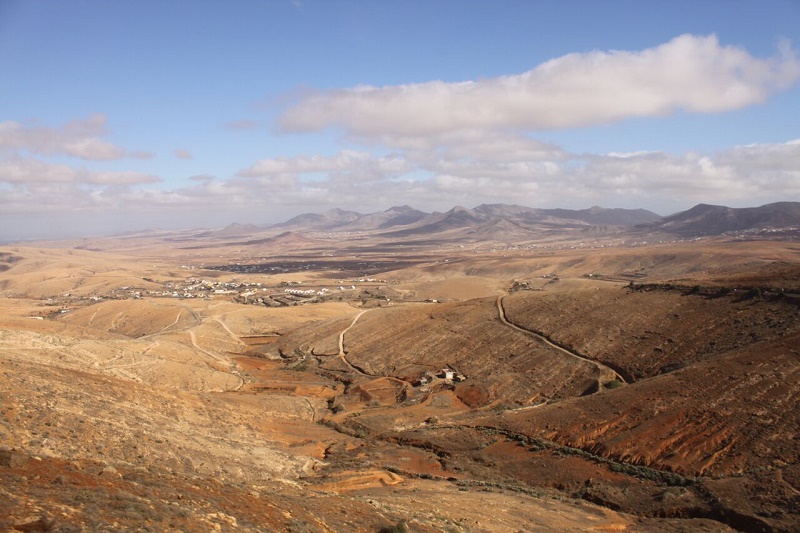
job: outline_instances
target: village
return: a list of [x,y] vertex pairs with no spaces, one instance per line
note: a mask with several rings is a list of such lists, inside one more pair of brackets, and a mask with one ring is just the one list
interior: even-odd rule
[[142,278],[143,284],[139,286],[122,286],[113,288],[103,293],[98,292],[85,295],[66,293],[45,298],[48,305],[58,308],[44,315],[49,316],[67,313],[73,308],[107,300],[125,300],[149,298],[190,299],[223,299],[247,305],[260,305],[270,307],[282,307],[311,304],[334,300],[358,300],[363,305],[372,302],[378,305],[391,304],[396,292],[382,286],[388,281],[374,278],[357,278],[349,280],[336,280],[330,284],[313,284],[308,282],[292,281],[257,282],[244,280],[219,281],[195,278],[188,278],[182,281],[166,281],[162,282],[149,278]]

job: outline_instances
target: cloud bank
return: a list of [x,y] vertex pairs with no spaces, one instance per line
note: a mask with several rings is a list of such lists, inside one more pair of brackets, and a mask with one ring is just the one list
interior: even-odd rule
[[800,63],[789,46],[783,46],[777,58],[758,59],[738,47],[721,46],[716,36],[683,35],[656,47],[636,52],[624,51],[574,53],[551,60],[525,73],[481,80],[450,83],[440,81],[384,87],[365,86],[321,92],[303,97],[281,116],[279,122],[286,132],[310,132],[338,126],[353,135],[364,137],[396,136],[400,137],[440,135],[459,130],[505,130],[536,131],[607,124],[628,118],[662,116],[681,110],[696,113],[715,113],[737,109],[762,102],[771,94],[789,86],[800,78]]
[[[525,150],[509,160],[473,158],[426,157],[418,159],[398,154],[383,156],[345,150],[329,156],[310,155],[257,161],[226,180],[204,175],[187,177],[185,187],[158,188],[159,177],[131,172],[100,172],[20,158],[0,164],[0,214],[29,213],[114,213],[129,220],[127,229],[150,227],[154,212],[160,213],[162,225],[170,220],[179,226],[209,227],[234,221],[263,223],[283,220],[300,212],[320,211],[337,206],[368,212],[406,203],[425,210],[443,210],[458,204],[500,203],[580,208],[598,204],[611,207],[646,207],[666,215],[689,203],[710,202],[732,205],[752,205],[800,197],[800,140],[785,143],[738,146],[713,154],[694,152],[675,154],[660,151],[625,154],[571,154],[560,150],[558,159],[529,159]],[[668,199],[678,199],[680,204],[669,204]],[[7,225],[3,237],[14,229]]]
[[26,152],[39,155],[66,155],[86,160],[105,161],[120,159],[128,157],[140,159],[152,158],[152,154],[145,152],[131,152],[98,137],[106,134],[106,115],[96,114],[84,119],[76,120],[55,128],[26,126],[13,121],[0,122],[0,152]]

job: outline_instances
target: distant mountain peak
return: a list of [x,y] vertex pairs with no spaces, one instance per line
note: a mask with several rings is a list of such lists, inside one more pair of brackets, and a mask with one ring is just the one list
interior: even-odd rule
[[774,227],[783,227],[795,225],[800,225],[800,202],[778,202],[750,208],[735,208],[701,203],[685,211],[671,215],[652,225],[653,228],[672,233],[688,236],[715,235],[727,232]]

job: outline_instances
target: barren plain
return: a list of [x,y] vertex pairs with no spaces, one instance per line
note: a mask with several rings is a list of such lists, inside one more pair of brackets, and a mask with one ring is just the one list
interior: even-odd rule
[[446,236],[388,237],[368,231],[275,231],[257,235],[204,232],[158,232],[66,242],[2,246],[0,258],[0,531],[670,531],[797,531],[800,527],[800,249],[795,232],[679,238],[621,236],[619,229],[571,229],[560,234],[549,231],[522,243]]

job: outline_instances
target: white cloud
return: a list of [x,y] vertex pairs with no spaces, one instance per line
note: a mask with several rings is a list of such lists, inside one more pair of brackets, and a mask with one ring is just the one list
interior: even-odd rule
[[332,156],[313,155],[262,160],[238,174],[259,183],[250,185],[254,190],[269,189],[269,195],[278,201],[308,198],[311,190],[323,198],[324,206],[367,206],[384,197],[422,207],[434,204],[475,204],[487,202],[520,203],[529,205],[564,204],[645,206],[655,209],[666,199],[685,205],[690,202],[765,202],[800,196],[800,144],[793,142],[736,147],[716,153],[689,152],[680,154],[653,151],[601,154],[570,154],[557,147],[514,136],[499,136],[494,144],[481,147],[484,135],[477,135],[437,147],[421,141],[405,152],[382,158],[372,156],[368,152],[342,151]]
[[364,210],[385,199],[388,204],[408,203],[421,208],[443,207],[460,203],[468,205],[491,202],[584,207],[594,204],[610,206],[643,207],[663,211],[665,204],[686,206],[698,202],[730,203],[751,205],[800,196],[800,144],[792,142],[731,148],[717,153],[688,152],[683,154],[650,151],[603,154],[570,154],[556,147],[531,142],[530,150],[509,150],[509,158],[495,157],[502,146],[528,146],[520,139],[507,139],[481,153],[477,135],[474,153],[468,144],[444,146],[437,150],[419,144],[415,150],[381,159],[364,152],[343,151],[331,156],[313,155],[260,161],[239,175],[248,177],[239,184],[255,195],[267,195],[275,201],[293,205],[313,199],[317,210],[339,205]]
[[187,150],[183,149],[174,149],[172,153],[176,158],[186,160],[191,160],[193,157],[191,153]]
[[124,185],[149,184],[161,181],[159,177],[130,171],[93,171],[61,164],[53,164],[30,158],[14,157],[4,160],[0,160],[0,182],[21,184],[50,183],[71,183],[93,185]]
[[66,155],[86,160],[106,161],[130,157],[144,159],[152,157],[152,154],[145,152],[130,152],[105,140],[99,138],[107,133],[105,115],[95,114],[85,119],[72,121],[57,128],[28,126],[12,121],[0,122],[0,152],[28,152],[41,155]]
[[60,148],[68,155],[83,159],[94,160],[112,160],[121,158],[125,156],[125,150],[101,139],[91,138],[84,138],[73,141],[68,141],[63,143]]
[[751,205],[761,199],[768,201],[800,197],[800,146],[790,143],[735,147],[713,155],[691,152],[680,155],[657,152],[630,154],[625,157],[611,156],[590,156],[585,159],[585,165],[574,177],[599,194],[608,193],[643,198],[673,197],[685,202],[745,203]]
[[511,180],[515,182],[529,182],[543,179],[549,181],[560,177],[563,173],[558,162],[548,161],[543,162],[539,161],[496,162],[484,161],[454,161],[442,160],[429,165],[428,170],[438,173],[466,178],[483,179],[500,179]]
[[412,136],[396,135],[382,135],[374,139],[375,143],[401,150],[408,159],[416,161],[432,161],[438,159],[461,160],[476,160],[500,162],[521,161],[542,161],[563,159],[567,154],[559,147],[513,132],[470,129],[466,130],[456,130],[433,135]]
[[649,151],[635,151],[633,152],[610,152],[606,155],[609,157],[621,158],[625,158],[636,157],[659,152]]
[[323,173],[343,179],[356,180],[378,180],[410,171],[412,167],[401,157],[392,155],[381,157],[375,157],[367,152],[348,150],[343,150],[332,156],[325,156],[317,155],[259,160],[249,168],[238,172],[237,176],[250,178],[255,177],[313,174]]
[[306,95],[284,112],[279,124],[287,131],[316,131],[330,127],[342,127],[352,135],[369,138],[438,135],[460,130],[538,130],[606,124],[632,117],[660,116],[680,110],[696,113],[712,113],[738,109],[762,102],[771,94],[796,82],[800,77],[800,63],[789,46],[782,46],[778,58],[762,59],[754,57],[741,48],[720,45],[716,36],[682,35],[668,42],[647,50],[576,53],[551,60],[525,73],[489,79],[451,83],[441,81],[385,87],[361,86]]
[[721,154],[720,159],[722,164],[737,168],[741,171],[750,173],[759,172],[765,172],[774,173],[779,172],[800,173],[800,142],[794,140],[781,144],[758,144],[735,147]]

